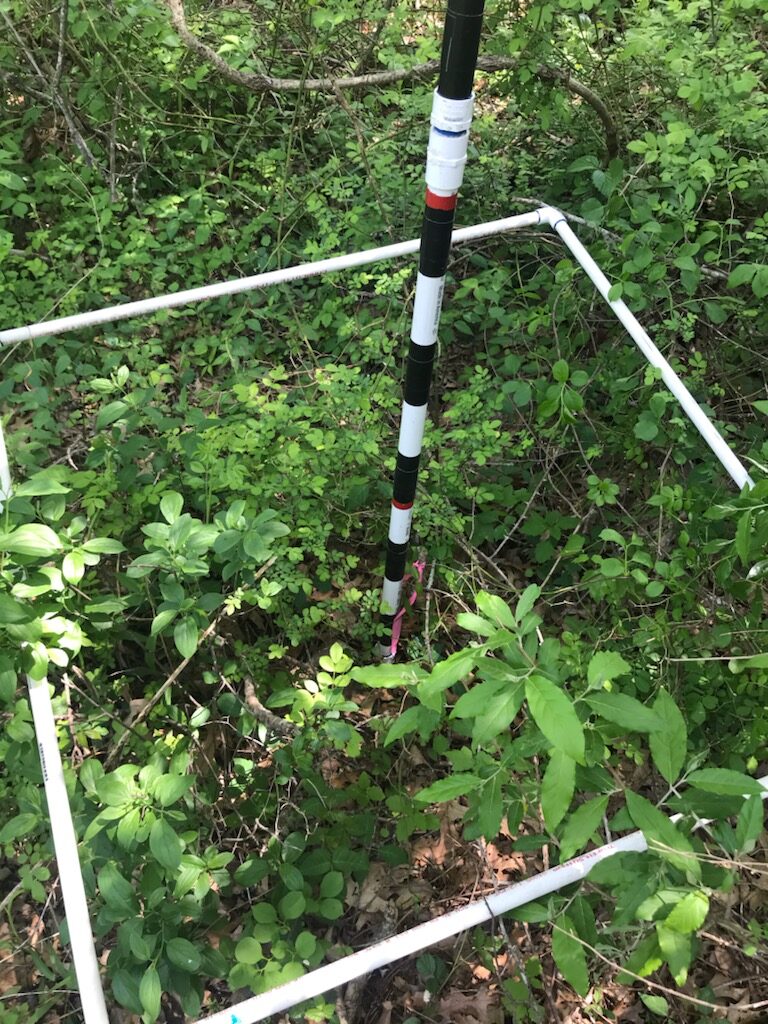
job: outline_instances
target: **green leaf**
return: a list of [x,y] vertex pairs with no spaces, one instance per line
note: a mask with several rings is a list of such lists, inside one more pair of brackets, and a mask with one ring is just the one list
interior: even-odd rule
[[160,511],[167,523],[172,525],[181,515],[183,507],[183,499],[182,495],[174,491],[168,491],[163,496],[160,503]]
[[541,796],[541,802],[542,812],[546,826],[551,832],[555,830],[567,812],[573,797],[575,785],[575,761],[559,750],[553,749],[542,781]]
[[181,840],[167,822],[161,818],[157,818],[153,824],[150,832],[149,843],[152,854],[161,865],[170,871],[175,871],[180,867],[183,844]]
[[[592,656],[587,671],[587,681],[590,688],[597,688],[607,681],[611,681],[630,672],[632,668],[618,652],[602,651]],[[623,540],[619,538],[623,547]]]
[[675,906],[663,921],[666,927],[685,934],[696,932],[703,924],[709,912],[709,900],[705,893],[699,890],[687,893]]
[[480,591],[475,600],[478,612],[487,619],[496,622],[498,626],[508,629],[514,629],[515,621],[513,614],[504,601],[499,596]]
[[582,726],[570,700],[562,690],[549,680],[539,675],[532,675],[526,681],[526,697],[531,714],[537,726],[554,747],[566,754],[578,763],[584,763],[584,735]]
[[662,727],[651,732],[649,739],[649,746],[654,763],[665,780],[671,785],[677,780],[685,762],[687,754],[687,730],[684,718],[676,703],[666,690],[662,688],[658,693],[653,705],[653,710],[662,723]]
[[327,920],[333,921],[341,917],[344,911],[343,903],[339,899],[331,898],[327,898],[320,901],[319,908],[321,916]]
[[184,659],[191,658],[197,649],[198,645],[198,628],[194,619],[190,616],[186,616],[177,622],[174,628],[174,641],[177,649]]
[[15,173],[3,168],[0,172],[0,188],[16,191],[22,191],[26,188],[23,179]]
[[195,780],[193,776],[177,775],[163,775],[155,781],[153,793],[162,807],[167,807],[178,801],[191,787]]
[[686,982],[689,968],[693,958],[693,948],[692,937],[666,927],[664,923],[657,923],[656,929],[659,946],[664,957],[668,964],[672,975],[678,985],[682,985]]
[[489,701],[501,690],[509,685],[513,681],[518,682],[510,670],[509,679],[495,677],[474,684],[461,696],[451,710],[450,718],[462,719],[479,717],[488,709]]
[[145,969],[139,988],[139,998],[144,1011],[152,1021],[156,1020],[160,1012],[162,989],[159,975],[155,967],[151,966]]
[[469,773],[458,773],[437,781],[419,792],[415,796],[415,800],[420,803],[435,803],[448,801],[466,794],[483,785],[484,780],[476,775]]
[[323,898],[338,897],[344,890],[345,886],[343,874],[339,871],[331,871],[323,877],[320,887],[320,896]]
[[82,580],[85,569],[85,564],[82,552],[78,550],[73,550],[65,555],[62,565],[62,575],[66,581],[76,585]]
[[165,609],[157,614],[153,619],[150,630],[150,635],[154,636],[163,631],[178,615],[178,609]]
[[560,857],[561,863],[570,859],[588,843],[602,821],[608,804],[608,795],[603,795],[590,799],[578,807],[568,820],[564,828],[560,842]]
[[38,497],[56,494],[70,494],[71,488],[67,487],[49,470],[42,470],[14,488],[14,497]]
[[36,557],[48,557],[60,551],[63,546],[61,540],[51,528],[43,524],[24,524],[6,535],[0,536],[0,549],[17,554]]
[[736,267],[729,275],[727,282],[727,288],[734,288],[750,282],[756,273],[757,265],[753,263],[745,263]]
[[433,668],[428,677],[419,683],[417,689],[418,696],[428,707],[434,707],[430,700],[463,679],[473,671],[477,662],[483,655],[482,649],[472,648],[467,648],[451,655]]
[[239,940],[235,948],[235,958],[238,962],[250,965],[254,965],[263,959],[263,953],[261,944],[254,937],[246,937]]
[[735,533],[734,543],[734,547],[739,558],[743,566],[748,567],[750,564],[750,542],[752,530],[752,515],[750,510],[746,510],[739,519]]
[[[10,658],[4,655],[0,655],[0,703],[7,704],[14,699],[17,687],[17,674],[13,663]],[[0,607],[0,615],[2,615],[1,605]]]
[[626,791],[627,808],[634,823],[642,832],[650,848],[678,869],[691,875],[697,879],[701,878],[701,868],[689,840],[680,833],[670,819],[645,798],[630,791]]
[[302,892],[290,891],[279,901],[278,910],[282,918],[286,921],[295,920],[302,916],[306,908],[306,899]]
[[501,772],[497,772],[483,787],[479,794],[479,807],[477,811],[477,824],[481,835],[488,839],[492,839],[498,835],[504,811],[502,788],[503,780]]
[[566,383],[569,377],[569,366],[566,360],[560,359],[555,362],[552,368],[553,379],[559,383]]
[[416,663],[399,665],[391,664],[385,664],[354,668],[351,673],[352,679],[365,685],[378,688],[406,687],[424,678],[426,674]]
[[297,955],[303,959],[311,957],[315,951],[317,945],[317,941],[314,935],[310,932],[305,930],[298,935],[294,942],[294,947]]
[[25,836],[34,830],[41,823],[39,815],[29,812],[23,812],[11,818],[3,827],[0,831],[0,843],[9,843]]
[[109,403],[100,410],[96,418],[95,426],[97,430],[101,430],[123,418],[130,412],[130,406],[124,400],[117,400]]
[[634,436],[640,440],[648,442],[652,441],[659,435],[659,428],[658,424],[650,415],[642,414],[638,419],[634,426],[633,430]]
[[694,771],[687,777],[686,782],[696,788],[709,792],[718,794],[740,796],[761,795],[766,791],[759,781],[749,776],[736,771],[725,769],[712,768]]
[[0,594],[0,626],[17,625],[23,623],[29,622],[33,616],[28,607],[17,601],[8,594]]
[[474,743],[480,746],[486,745],[508,730],[511,723],[516,717],[522,705],[525,694],[524,682],[518,680],[513,683],[509,689],[497,694],[488,700],[485,712],[476,718],[472,731],[472,738]]
[[755,846],[757,841],[763,830],[764,822],[764,810],[762,798],[756,795],[752,795],[745,801],[740,810],[735,831],[736,853],[751,853]]
[[515,608],[514,617],[517,624],[520,624],[533,609],[541,593],[541,588],[537,585],[531,584],[525,588],[521,595]]
[[166,954],[170,962],[175,966],[188,973],[197,972],[201,964],[201,956],[196,946],[183,937],[177,937],[170,940],[165,947]]
[[589,979],[585,948],[576,935],[576,930],[571,920],[566,914],[562,914],[554,923],[552,938],[552,954],[559,971],[565,979],[580,996],[585,996],[589,989]]
[[669,1014],[669,1005],[666,999],[661,996],[652,995],[641,993],[640,998],[643,1003],[650,1012],[657,1016],[668,1018]]
[[82,549],[90,553],[99,554],[118,554],[125,550],[124,545],[118,541],[104,537],[95,537],[83,542]]
[[619,693],[609,692],[603,692],[586,698],[586,702],[603,718],[629,731],[648,733],[663,727],[663,722],[653,711],[631,696]]

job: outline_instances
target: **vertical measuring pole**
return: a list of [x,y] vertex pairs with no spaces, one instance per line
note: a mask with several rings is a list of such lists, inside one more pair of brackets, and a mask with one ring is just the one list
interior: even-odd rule
[[481,32],[484,0],[448,0],[442,47],[438,87],[434,94],[427,156],[425,210],[421,236],[420,257],[405,380],[381,604],[382,658],[394,657],[393,627],[400,607],[412,517],[442,301],[458,192],[462,181],[474,101],[473,82]]

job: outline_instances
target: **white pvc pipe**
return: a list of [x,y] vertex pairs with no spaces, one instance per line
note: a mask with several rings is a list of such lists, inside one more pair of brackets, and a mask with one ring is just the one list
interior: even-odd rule
[[64,776],[47,679],[36,681],[27,676],[30,703],[38,745],[55,853],[59,874],[72,954],[85,1024],[109,1024],[77,849],[77,843]]
[[[619,852],[644,852],[649,848],[642,832],[637,831],[539,874],[390,938],[312,971],[302,977],[199,1020],[196,1024],[252,1024],[347,983],[355,979],[479,925],[532,901],[539,899],[585,878],[596,864]],[[760,780],[764,788],[763,798],[768,797],[768,776]],[[677,821],[682,815],[676,815],[670,820]]]
[[[318,275],[341,271],[414,253],[420,249],[420,239],[403,242],[312,262],[235,280],[227,281],[65,317],[0,332],[0,345],[11,345],[41,337],[45,337],[178,307],[201,301],[223,297]],[[454,231],[452,242],[456,243],[490,236],[538,224],[539,218],[537,211],[527,213]]]
[[538,211],[542,221],[548,223],[554,228],[599,292],[614,312],[650,364],[660,369],[662,378],[667,387],[677,399],[687,415],[741,491],[744,486],[753,487],[754,483],[746,469],[728,445],[679,377],[623,301],[609,299],[611,284],[570,227],[561,211],[548,207]]
[[6,502],[11,497],[12,487],[10,469],[2,424],[0,421],[0,512],[4,507]]

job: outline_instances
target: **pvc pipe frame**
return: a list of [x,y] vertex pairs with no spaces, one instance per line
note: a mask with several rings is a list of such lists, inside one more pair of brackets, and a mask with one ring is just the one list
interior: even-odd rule
[[[313,972],[286,985],[205,1018],[206,1024],[251,1024],[494,917],[584,878],[594,864],[620,851],[647,849],[642,833],[634,833],[523,882]],[[85,1024],[109,1024],[77,852],[77,843],[68,800],[47,681],[28,680],[30,700],[39,748],[54,843]],[[453,232],[452,245],[543,224],[553,227],[648,360],[661,370],[662,378],[738,487],[754,486],[749,474],[623,301],[609,299],[610,283],[566,222],[565,214],[549,206],[536,211],[457,230]],[[419,252],[420,240],[412,240],[302,265],[107,308],[0,332],[0,345],[8,345],[152,313],[189,304],[370,264]],[[11,476],[3,434],[0,426],[0,509],[11,493]]]
[[[335,962],[316,969],[302,977],[199,1020],[196,1024],[253,1024],[296,1005],[460,933],[584,879],[595,865],[618,853],[647,851],[648,843],[640,830],[572,859],[544,872],[475,901],[460,909],[447,913]],[[764,789],[763,799],[768,798],[768,776],[759,780]],[[705,826],[709,822],[699,821],[695,827]],[[672,818],[673,823],[683,817],[679,814]]]

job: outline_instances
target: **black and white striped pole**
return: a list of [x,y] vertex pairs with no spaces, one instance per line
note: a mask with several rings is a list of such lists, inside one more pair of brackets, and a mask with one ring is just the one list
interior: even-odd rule
[[427,155],[425,210],[421,236],[420,257],[405,382],[381,603],[382,658],[394,657],[396,644],[393,629],[400,607],[420,459],[445,278],[449,255],[458,192],[462,182],[474,102],[473,83],[482,25],[484,0],[448,0],[441,54],[439,81],[434,95]]

